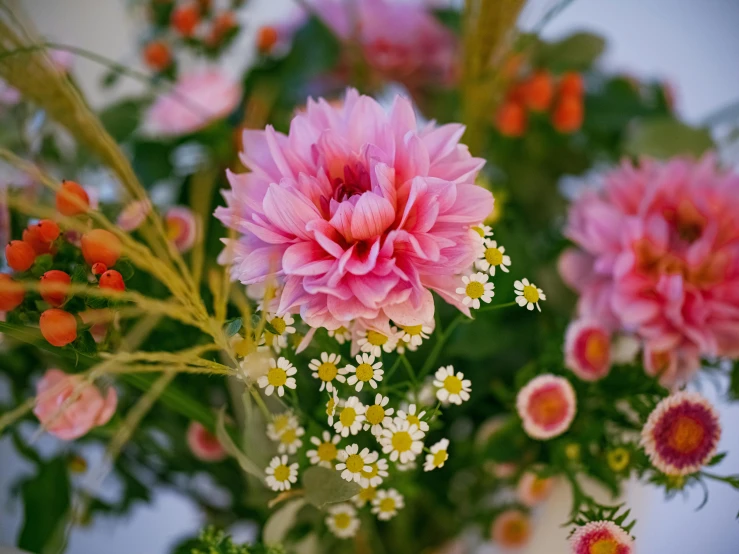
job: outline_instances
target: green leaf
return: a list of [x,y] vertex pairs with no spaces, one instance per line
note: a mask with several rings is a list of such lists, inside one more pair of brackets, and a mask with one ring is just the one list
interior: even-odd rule
[[115,269],[120,272],[125,282],[133,277],[135,271],[133,265],[127,260],[119,260],[115,265]]
[[565,70],[583,71],[589,69],[605,48],[605,39],[598,35],[586,32],[577,32],[557,42],[551,43],[542,43],[536,60],[537,64],[556,71]]
[[37,256],[31,269],[31,272],[34,277],[41,277],[43,274],[51,269],[53,265],[53,257],[49,254],[43,254],[38,256]]
[[272,325],[269,321],[265,320],[264,325],[264,330],[276,336],[279,336],[280,334]]
[[302,480],[305,491],[305,496],[307,501],[316,507],[321,508],[328,504],[346,501],[350,499],[360,492],[360,487],[358,484],[344,480],[341,476],[339,472],[325,467],[314,466],[306,470],[303,474]]
[[228,453],[237,460],[244,471],[260,479],[264,479],[264,472],[250,459],[241,451],[233,441],[225,426],[225,410],[223,407],[218,413],[215,430],[216,436],[223,447]]
[[727,456],[728,452],[724,452],[716,455],[708,462],[707,466],[710,467],[717,465]]
[[236,318],[228,323],[225,328],[224,331],[227,337],[230,337],[236,334],[241,329],[242,325],[242,318]]
[[298,513],[306,503],[305,499],[296,499],[285,504],[278,510],[273,513],[267,521],[263,530],[263,539],[264,543],[269,545],[283,543],[289,531],[294,525]]
[[679,155],[692,155],[698,157],[714,146],[711,136],[706,129],[693,128],[677,120],[666,118],[655,118],[634,122],[625,139],[624,150],[629,153],[636,156],[648,156],[663,159]]
[[60,528],[65,525],[65,516],[70,506],[70,485],[66,468],[63,458],[55,458],[47,464],[40,467],[39,474],[21,483],[21,492],[24,504],[24,523],[18,541],[18,547],[34,552],[41,552],[47,544],[54,540]]
[[109,106],[99,113],[99,117],[105,128],[117,142],[122,142],[129,138],[137,128],[140,117],[141,102],[137,100],[128,99]]

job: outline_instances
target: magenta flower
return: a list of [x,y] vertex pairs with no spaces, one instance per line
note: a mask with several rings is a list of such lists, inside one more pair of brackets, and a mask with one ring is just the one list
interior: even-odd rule
[[65,373],[58,369],[49,369],[37,385],[37,397],[34,412],[47,431],[63,440],[73,440],[84,435],[94,427],[103,425],[109,421],[115,411],[117,404],[117,395],[114,388],[108,388],[105,397],[95,385],[84,382],[82,377]]
[[653,353],[675,353],[676,362],[652,369],[668,386],[684,382],[698,369],[700,356],[714,355],[734,357],[739,354],[739,217],[739,175],[718,170],[711,156],[699,162],[678,158],[665,163],[646,161],[637,167],[627,164],[605,175],[603,189],[588,191],[575,202],[570,211],[566,234],[579,248],[565,252],[559,263],[564,281],[581,293],[579,312],[610,327],[636,333]]
[[258,283],[275,274],[283,286],[278,313],[297,312],[311,326],[333,330],[360,319],[370,326],[384,326],[389,318],[399,325],[416,325],[434,319],[433,290],[465,313],[469,313],[455,292],[462,273],[471,267],[479,250],[479,238],[470,227],[481,223],[494,207],[491,193],[473,183],[485,160],[472,157],[459,140],[465,128],[459,124],[419,126],[410,102],[398,96],[388,114],[373,99],[350,89],[342,106],[332,106],[322,99],[308,102],[306,112],[293,118],[288,136],[277,132],[270,126],[264,131],[245,131],[242,161],[252,172],[244,174],[228,174],[232,189],[224,193],[228,206],[215,211],[221,222],[243,234],[237,241],[228,242],[221,260],[232,259],[232,276],[245,284]]
[[572,554],[594,554],[598,553],[621,554],[633,554],[633,541],[627,532],[618,525],[610,521],[593,521],[579,527],[577,529],[570,538],[571,550]]
[[193,420],[188,427],[186,437],[187,443],[194,456],[202,461],[211,462],[215,462],[223,460],[227,455],[226,451],[218,440],[216,436],[209,432],[203,425]]
[[174,206],[167,211],[164,218],[168,237],[173,243],[175,247],[178,251],[183,253],[189,251],[194,245],[197,239],[198,233],[198,228],[196,216],[190,209],[183,206]]

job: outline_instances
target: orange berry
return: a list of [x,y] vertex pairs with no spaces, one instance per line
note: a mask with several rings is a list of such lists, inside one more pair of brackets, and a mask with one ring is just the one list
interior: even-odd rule
[[168,45],[163,41],[152,41],[145,46],[143,53],[145,63],[151,68],[157,71],[162,71],[171,65],[172,58],[171,51]]
[[260,52],[267,53],[271,51],[278,41],[279,37],[277,30],[273,27],[269,26],[263,26],[258,30],[257,39],[257,47]]
[[122,276],[117,270],[108,270],[99,277],[99,287],[105,289],[109,289],[122,292],[125,291],[125,284]]
[[527,120],[526,112],[520,103],[508,101],[503,103],[499,109],[496,119],[496,124],[499,131],[502,135],[509,137],[520,137],[525,131]]
[[14,309],[20,305],[23,301],[25,293],[22,285],[14,281],[10,275],[4,273],[0,273],[0,311],[6,312]]
[[504,79],[512,79],[517,76],[525,60],[524,55],[518,52],[511,52],[505,60],[501,68],[501,74]]
[[584,91],[584,84],[582,76],[578,73],[574,72],[568,72],[562,75],[559,85],[559,93],[563,96],[581,96]]
[[95,229],[83,234],[81,241],[81,246],[83,257],[90,266],[99,262],[109,267],[114,265],[120,256],[122,247],[119,239],[112,233],[106,230],[100,229]]
[[92,265],[92,271],[93,275],[100,275],[106,272],[107,271],[107,267],[104,263],[97,262]]
[[554,89],[552,79],[548,71],[543,70],[535,72],[525,83],[525,99],[527,107],[534,111],[543,111],[549,108],[554,93]]
[[171,16],[171,23],[172,27],[185,37],[189,37],[193,35],[200,19],[200,15],[198,6],[191,4],[186,4],[175,8]]
[[44,219],[39,222],[37,226],[38,228],[40,237],[46,242],[50,243],[57,239],[60,233],[60,229],[58,224],[52,220]]
[[72,216],[84,213],[89,209],[89,197],[83,188],[78,183],[71,181],[64,181],[56,196],[56,209],[62,214],[68,216]]
[[77,336],[77,323],[75,318],[72,314],[60,309],[48,309],[41,314],[39,325],[42,334],[47,341],[54,346],[61,347],[73,342]]
[[6,246],[5,251],[7,263],[13,270],[21,272],[29,269],[35,261],[36,253],[32,246],[26,242],[18,240],[12,241]]
[[30,245],[31,247],[37,255],[46,254],[51,252],[51,242],[44,240],[41,233],[41,230],[38,225],[32,225],[23,231],[22,236],[22,240]]
[[66,298],[71,281],[71,277],[63,271],[59,270],[50,270],[41,277],[40,286],[40,293],[43,299],[49,304],[54,307],[58,307],[62,305]]
[[555,128],[562,133],[570,133],[579,129],[582,125],[584,114],[582,98],[572,95],[561,97],[558,102],[552,115],[552,122]]

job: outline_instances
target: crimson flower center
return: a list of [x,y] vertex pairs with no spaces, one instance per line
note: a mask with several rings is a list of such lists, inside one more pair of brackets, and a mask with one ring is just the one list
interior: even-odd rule
[[668,438],[668,443],[671,448],[682,454],[687,454],[693,452],[702,443],[705,433],[703,426],[694,419],[688,416],[683,415],[676,418],[670,427]]

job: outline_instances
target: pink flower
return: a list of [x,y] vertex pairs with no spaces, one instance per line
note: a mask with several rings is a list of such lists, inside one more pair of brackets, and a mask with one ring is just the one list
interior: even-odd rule
[[146,219],[152,208],[151,203],[148,199],[143,200],[135,200],[126,205],[120,213],[117,219],[117,225],[123,230],[127,232],[131,232],[137,229]]
[[595,320],[581,319],[572,322],[568,327],[565,337],[565,364],[570,369],[581,379],[587,381],[594,381],[604,377],[610,372],[611,358],[610,332]]
[[200,460],[208,462],[215,462],[223,460],[227,455],[225,450],[215,436],[206,429],[203,425],[196,421],[192,421],[187,430],[187,444],[194,455]]
[[297,311],[310,326],[334,330],[360,319],[367,327],[383,329],[389,318],[399,325],[415,325],[432,320],[434,311],[432,290],[468,314],[455,291],[460,276],[475,260],[480,239],[470,227],[481,223],[493,208],[492,194],[473,182],[484,161],[471,156],[459,140],[465,128],[458,124],[419,126],[410,101],[397,96],[388,115],[375,100],[349,89],[343,106],[332,106],[322,99],[308,102],[306,112],[293,118],[288,136],[277,132],[270,126],[264,131],[245,131],[242,161],[252,172],[244,174],[228,174],[232,189],[224,193],[228,206],[215,211],[221,222],[243,234],[238,241],[229,241],[220,261],[232,260],[232,276],[248,286],[276,274],[283,286],[277,315]]
[[242,97],[242,86],[217,69],[207,69],[181,75],[171,91],[159,97],[149,109],[145,117],[145,127],[149,133],[159,136],[177,136],[193,133],[205,127],[214,121],[224,118],[236,109]]
[[574,390],[568,380],[562,377],[549,374],[544,374],[532,379],[518,393],[516,403],[518,414],[522,418],[524,430],[530,437],[541,440],[551,439],[567,431],[573,420],[576,412],[576,399]]
[[497,516],[493,522],[491,529],[491,537],[493,541],[503,549],[517,549],[526,545],[529,541],[531,534],[531,523],[529,518],[524,512],[514,509],[509,509]]
[[104,397],[99,389],[93,384],[85,383],[82,377],[65,373],[58,369],[49,369],[37,385],[37,401],[33,412],[48,431],[63,440],[73,440],[84,435],[94,427],[103,425],[109,421],[113,414],[117,405],[117,393],[111,386]]
[[633,541],[626,531],[616,524],[610,521],[593,521],[579,527],[577,529],[570,538],[571,550],[572,554],[593,554],[597,553],[622,554],[633,554]]
[[665,383],[673,385],[686,381],[699,367],[700,356],[716,355],[734,357],[739,355],[739,218],[739,175],[717,169],[714,159],[709,156],[698,162],[677,158],[665,163],[646,161],[637,166],[626,164],[605,175],[603,189],[588,191],[575,202],[570,211],[566,234],[579,248],[565,253],[560,261],[560,270],[566,282],[581,293],[578,311],[610,327],[636,333],[653,351],[677,353],[676,370],[666,374]]
[[169,209],[164,217],[168,238],[172,241],[179,252],[186,252],[192,248],[197,238],[198,230],[197,221],[195,215],[190,209],[180,206],[176,206]]
[[554,479],[550,477],[548,478],[541,478],[535,473],[531,471],[527,471],[521,477],[517,486],[517,496],[519,501],[524,505],[528,507],[533,507],[545,501],[551,494],[554,484]]

